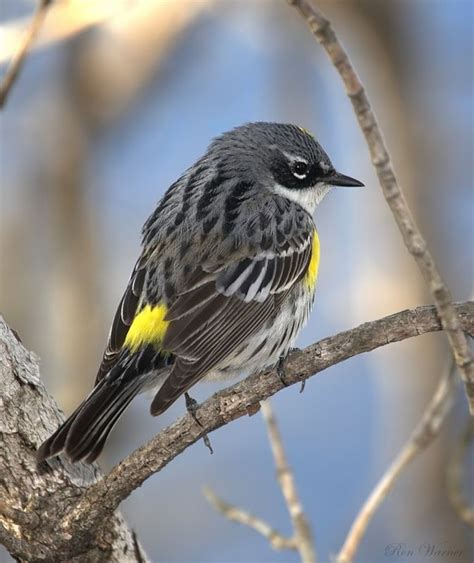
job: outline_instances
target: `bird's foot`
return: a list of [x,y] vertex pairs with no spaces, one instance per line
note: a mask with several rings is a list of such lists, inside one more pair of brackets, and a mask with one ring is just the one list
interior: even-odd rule
[[[281,356],[277,364],[276,371],[277,369],[277,374],[283,386],[287,387],[290,384],[286,380],[285,366],[288,356],[292,353],[296,351],[300,351],[300,348],[291,348],[288,352],[286,356]],[[300,393],[304,392],[305,384],[305,380],[301,381]]]
[[289,385],[286,380],[285,377],[286,373],[285,372],[285,365],[287,356],[281,356],[278,361],[276,368],[277,374],[283,386],[286,387]]
[[[185,395],[186,407],[187,411],[192,417],[195,422],[202,428],[202,424],[198,419],[196,413],[198,405],[197,401],[191,397],[186,391],[184,395]],[[204,433],[203,440],[205,445],[209,450],[212,455],[213,453],[213,449],[210,442],[208,435]]]

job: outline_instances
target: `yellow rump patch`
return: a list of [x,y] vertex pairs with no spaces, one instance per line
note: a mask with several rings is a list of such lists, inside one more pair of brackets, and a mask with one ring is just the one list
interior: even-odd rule
[[316,284],[318,273],[320,258],[320,243],[318,235],[315,229],[313,234],[312,245],[312,249],[310,262],[305,277],[305,283],[309,289],[313,290]]
[[168,308],[165,304],[160,304],[154,307],[148,305],[143,308],[134,319],[127,334],[124,345],[135,351],[143,345],[151,344],[155,346],[159,346],[163,340],[170,322],[165,320]]

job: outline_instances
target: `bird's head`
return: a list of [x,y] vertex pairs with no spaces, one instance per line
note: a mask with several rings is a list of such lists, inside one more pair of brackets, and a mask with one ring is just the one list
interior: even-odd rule
[[363,186],[363,183],[353,178],[337,172],[327,154],[311,134],[304,128],[290,124],[257,122],[243,125],[217,138],[210,147],[211,151],[220,161],[225,160],[228,174],[236,174],[275,193],[299,203],[311,213],[333,186]]

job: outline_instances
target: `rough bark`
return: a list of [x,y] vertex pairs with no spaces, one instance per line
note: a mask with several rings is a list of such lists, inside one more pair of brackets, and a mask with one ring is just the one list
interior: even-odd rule
[[40,378],[38,359],[22,345],[17,336],[11,331],[0,316],[0,541],[17,560],[34,561],[70,561],[93,562],[114,561],[127,563],[147,560],[133,533],[127,526],[119,513],[109,515],[98,529],[96,538],[72,549],[68,530],[62,529],[59,524],[83,495],[86,488],[100,479],[102,475],[97,465],[72,464],[63,459],[55,461],[53,470],[40,475],[36,467],[35,452],[40,443],[57,428],[63,417],[51,396],[47,392]]

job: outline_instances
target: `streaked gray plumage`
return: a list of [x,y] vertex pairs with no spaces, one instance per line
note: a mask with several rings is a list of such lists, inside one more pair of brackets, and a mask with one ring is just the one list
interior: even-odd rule
[[81,459],[91,462],[98,456],[112,427],[134,396],[143,389],[157,387],[157,392],[151,406],[152,415],[159,415],[201,378],[219,378],[254,372],[274,363],[287,354],[308,317],[313,300],[320,246],[311,214],[332,185],[362,185],[358,181],[335,172],[328,156],[310,134],[297,126],[271,123],[254,123],[239,127],[215,139],[205,154],[170,187],[143,229],[143,248],[113,322],[108,343],[93,391],[64,424],[40,448],[37,459],[41,461],[64,450],[73,461]]

